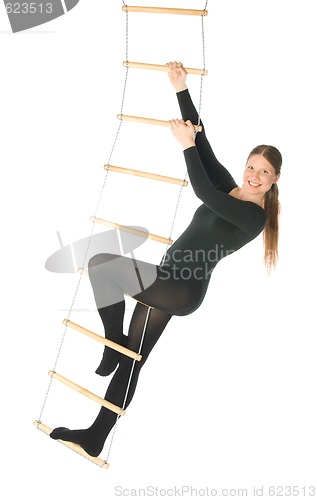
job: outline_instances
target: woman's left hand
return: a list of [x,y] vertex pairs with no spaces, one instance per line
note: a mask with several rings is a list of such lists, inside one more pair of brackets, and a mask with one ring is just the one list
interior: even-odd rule
[[169,120],[170,126],[174,136],[182,146],[184,150],[190,147],[195,146],[195,129],[193,125],[190,120],[185,121],[183,120],[176,119],[174,120]]

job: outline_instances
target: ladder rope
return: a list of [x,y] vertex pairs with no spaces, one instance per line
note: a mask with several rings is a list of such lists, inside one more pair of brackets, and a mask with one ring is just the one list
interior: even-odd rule
[[[205,39],[204,14],[201,16],[202,36],[202,45],[203,65],[203,72],[201,76],[200,89],[199,107],[198,118],[198,124],[196,125],[200,125],[201,117],[202,100],[203,90],[203,81],[204,77],[206,74],[206,56],[205,43]],[[207,8],[209,0],[206,0],[204,11],[205,12]]]

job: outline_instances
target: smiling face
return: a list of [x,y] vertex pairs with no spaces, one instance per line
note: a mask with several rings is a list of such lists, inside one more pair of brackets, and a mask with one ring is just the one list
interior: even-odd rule
[[243,177],[243,187],[246,192],[257,197],[264,196],[265,193],[269,191],[273,183],[277,182],[279,178],[280,174],[276,174],[274,167],[260,154],[255,154],[250,157],[247,162]]

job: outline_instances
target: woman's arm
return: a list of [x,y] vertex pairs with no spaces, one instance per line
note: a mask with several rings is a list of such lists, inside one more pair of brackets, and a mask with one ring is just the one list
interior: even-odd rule
[[220,217],[243,230],[248,235],[253,236],[260,233],[264,227],[266,218],[264,209],[252,202],[244,201],[237,199],[222,191],[217,189],[211,184],[202,164],[196,147],[192,146],[184,150],[184,154],[191,183],[194,191],[196,195],[206,206]]
[[[228,171],[217,159],[206,137],[205,130],[201,119],[199,124],[203,127],[202,132],[197,133],[195,141],[202,164],[210,181],[215,188],[228,193],[237,186],[234,180]],[[175,89],[183,120],[187,121],[190,120],[194,124],[198,124],[199,116],[190,96],[186,83],[187,74],[181,63],[173,62],[168,63],[170,70],[168,74],[171,82],[174,88]]]
[[[210,181],[215,188],[228,193],[237,186],[237,185],[230,173],[217,159],[211,146],[206,136],[205,129],[202,121],[200,119],[200,125],[203,127],[202,132],[197,132],[195,143],[203,166]],[[177,93],[177,97],[183,119],[188,120],[197,125],[199,117],[188,90],[184,90]]]
[[191,184],[196,195],[206,206],[220,217],[238,227],[247,234],[252,237],[260,233],[264,226],[265,222],[265,211],[259,206],[254,203],[240,200],[221,190],[216,189],[214,185],[211,183],[202,163],[196,146],[194,142],[195,131],[191,121],[177,120],[170,120],[171,129],[174,135],[183,147],[184,151],[184,155]]

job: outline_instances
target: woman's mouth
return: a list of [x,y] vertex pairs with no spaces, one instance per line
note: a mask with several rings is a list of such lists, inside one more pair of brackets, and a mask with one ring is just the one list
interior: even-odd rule
[[261,184],[255,183],[251,181],[248,180],[248,185],[253,188],[257,188],[261,186]]

